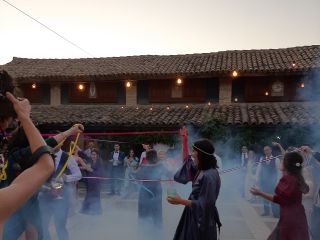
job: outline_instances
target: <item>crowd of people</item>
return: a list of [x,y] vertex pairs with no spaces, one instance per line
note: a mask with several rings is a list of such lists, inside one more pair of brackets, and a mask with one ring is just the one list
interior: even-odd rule
[[[81,179],[85,179],[86,193],[79,212],[90,215],[100,215],[103,210],[101,200],[102,179],[107,179],[111,185],[109,195],[122,195],[126,197],[138,191],[138,217],[142,227],[146,222],[158,231],[154,238],[163,239],[161,232],[163,222],[162,211],[162,180],[174,179],[178,183],[192,183],[191,193],[187,199],[182,198],[176,191],[171,190],[167,192],[167,203],[175,205],[183,205],[184,209],[173,238],[174,240],[218,239],[221,224],[216,203],[219,196],[221,185],[219,166],[220,158],[216,155],[214,146],[210,141],[205,139],[194,142],[191,147],[191,154],[186,156],[188,146],[184,145],[181,158],[173,156],[172,149],[155,151],[151,144],[143,144],[144,149],[139,158],[131,148],[126,155],[121,149],[119,143],[114,143],[112,151],[108,154],[107,159],[103,160],[95,142],[90,140],[87,148],[83,150],[72,141],[70,137],[80,134],[84,131],[84,125],[76,124],[69,129],[44,140],[30,118],[31,107],[27,99],[16,99],[11,93],[11,84],[4,92],[1,88],[0,99],[1,161],[0,223],[3,239],[16,240],[22,236],[26,239],[50,239],[49,222],[53,218],[58,240],[68,240],[67,220],[76,194],[76,184]],[[272,215],[280,220],[268,239],[295,240],[320,239],[319,223],[320,195],[319,167],[320,153],[312,150],[309,146],[289,147],[285,150],[279,142],[272,142],[271,146],[264,146],[260,157],[257,147],[242,146],[238,163],[242,197],[251,202],[259,201],[258,197],[262,198],[262,216]],[[16,117],[20,124],[8,137],[6,131]],[[188,134],[183,128],[180,133],[183,138]],[[0,77],[10,80],[6,73],[1,73]],[[273,155],[273,148],[278,148],[279,154]]]

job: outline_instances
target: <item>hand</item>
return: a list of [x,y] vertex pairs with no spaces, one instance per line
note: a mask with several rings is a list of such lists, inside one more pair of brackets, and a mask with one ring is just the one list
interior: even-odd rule
[[301,146],[300,148],[301,152],[305,155],[309,155],[312,154],[312,149],[308,146]]
[[175,196],[169,196],[168,195],[167,200],[170,204],[177,205],[181,204],[182,200],[182,199],[178,194]]
[[261,195],[261,191],[257,188],[256,187],[252,187],[250,190],[250,193],[256,196],[259,195]]
[[182,127],[180,130],[180,135],[183,136],[187,136],[187,131],[186,127]]
[[20,101],[11,94],[12,93],[7,92],[6,95],[9,100],[13,105],[14,109],[17,114],[17,116],[20,121],[23,119],[30,119],[31,107],[30,103],[27,98]]
[[78,123],[78,124],[73,125],[70,129],[70,135],[75,135],[79,133],[82,133],[84,131],[84,127],[83,125]]

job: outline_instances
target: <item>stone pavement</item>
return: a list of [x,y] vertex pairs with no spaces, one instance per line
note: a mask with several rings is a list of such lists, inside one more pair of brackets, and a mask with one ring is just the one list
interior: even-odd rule
[[[138,230],[139,228],[137,218],[137,198],[129,199],[118,196],[109,197],[103,194],[103,214],[100,216],[89,216],[78,213],[83,197],[79,197],[79,201],[74,213],[69,219],[68,223],[68,227],[71,239],[80,240],[103,240],[107,239],[114,240],[122,240],[127,239],[134,240],[153,239],[154,233],[150,232],[150,235],[141,234]],[[223,226],[221,230],[221,240],[265,240],[275,226],[277,219],[265,217],[260,217],[260,204],[252,204],[238,197],[234,194],[222,190],[219,200],[217,204]],[[164,199],[163,204],[164,234],[163,239],[172,239],[178,222],[182,213],[183,207],[170,205]],[[53,239],[56,239],[54,229],[49,229],[52,233]],[[146,227],[144,224],[142,227]]]

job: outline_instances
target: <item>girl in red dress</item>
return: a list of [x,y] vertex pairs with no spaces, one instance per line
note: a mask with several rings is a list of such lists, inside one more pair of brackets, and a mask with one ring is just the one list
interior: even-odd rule
[[308,193],[309,189],[302,175],[302,168],[303,158],[299,153],[295,152],[285,153],[284,158],[280,166],[280,170],[284,173],[275,190],[275,195],[271,195],[263,192],[256,188],[251,188],[250,192],[254,195],[257,195],[280,205],[280,218],[276,227],[267,240],[309,240],[308,228],[305,210],[302,204],[302,194]]

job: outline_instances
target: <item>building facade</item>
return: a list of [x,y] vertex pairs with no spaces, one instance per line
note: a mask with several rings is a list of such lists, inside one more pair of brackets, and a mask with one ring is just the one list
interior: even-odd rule
[[[161,127],[168,128],[190,123],[199,125],[211,117],[220,117],[228,124],[267,124],[315,122],[320,122],[320,118],[311,109],[319,108],[320,84],[320,45],[311,46],[277,49],[232,51],[198,54],[159,56],[141,56],[106,58],[70,59],[34,59],[16,58],[1,67],[9,72],[15,80],[23,96],[28,98],[34,105],[34,119],[40,124],[67,124],[72,122],[74,116],[82,119],[85,123],[100,126],[131,126]],[[295,111],[299,110],[300,117],[286,110],[291,108]]]

